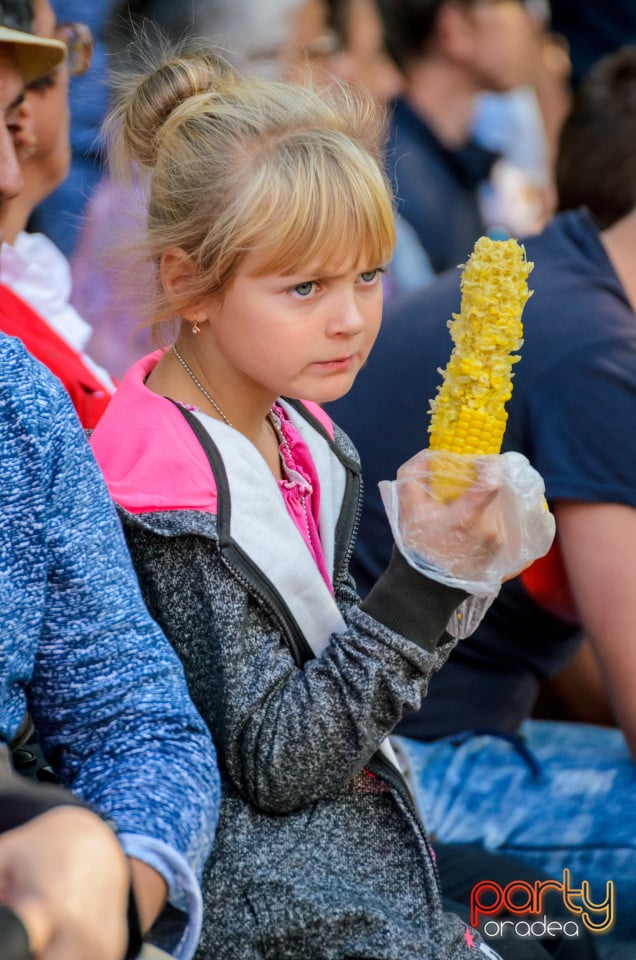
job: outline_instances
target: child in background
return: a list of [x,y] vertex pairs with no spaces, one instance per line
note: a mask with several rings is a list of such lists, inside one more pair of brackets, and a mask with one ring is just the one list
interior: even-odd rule
[[[148,253],[158,272],[156,321],[178,319],[173,347],[150,354],[130,369],[92,437],[93,448],[118,507],[146,601],[183,660],[192,696],[215,736],[223,782],[223,805],[216,843],[204,875],[205,919],[199,958],[380,958],[405,960],[498,957],[477,934],[442,908],[434,864],[424,831],[386,739],[407,705],[413,710],[454,644],[445,628],[465,593],[417,573],[397,551],[375,590],[361,604],[347,570],[359,511],[360,469],[354,448],[318,406],[349,390],[376,337],[382,313],[381,270],[393,252],[394,232],[390,193],[375,152],[381,119],[361,95],[240,77],[226,62],[210,54],[184,51],[166,57],[125,92],[112,118],[115,158],[137,164],[148,183]],[[487,509],[495,491],[476,487],[450,505],[432,505],[425,492],[426,464],[414,458],[400,476],[400,527],[417,550],[420,534],[412,530],[435,510],[442,544],[464,543],[474,569],[499,546]]]

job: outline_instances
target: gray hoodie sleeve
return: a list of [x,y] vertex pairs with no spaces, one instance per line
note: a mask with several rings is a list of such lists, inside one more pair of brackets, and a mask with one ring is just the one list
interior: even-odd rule
[[137,527],[128,538],[147,602],[184,661],[193,699],[212,729],[221,765],[244,797],[257,808],[273,814],[285,814],[342,788],[367,762],[407,709],[417,710],[432,673],[443,664],[454,642],[444,634],[445,622],[462,597],[416,574],[398,557],[362,608],[349,583],[337,584],[336,595],[348,629],[332,638],[320,656],[300,665],[293,657],[278,610],[271,609],[225,566],[213,542],[197,536],[162,537]]

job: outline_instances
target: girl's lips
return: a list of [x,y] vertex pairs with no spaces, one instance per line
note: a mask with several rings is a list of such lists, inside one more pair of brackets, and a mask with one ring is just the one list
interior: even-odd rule
[[322,369],[331,370],[346,370],[354,363],[356,354],[348,355],[348,356],[326,361],[320,361],[315,364]]

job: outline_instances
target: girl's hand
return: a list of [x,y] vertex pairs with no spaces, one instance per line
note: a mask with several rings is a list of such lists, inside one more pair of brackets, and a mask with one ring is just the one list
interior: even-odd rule
[[[480,596],[495,595],[503,581],[515,575],[548,550],[554,537],[555,525],[544,498],[544,485],[540,476],[520,454],[510,453],[475,458],[426,450],[417,454],[399,469],[395,481],[381,483],[380,488],[397,546],[411,565],[432,578]],[[473,477],[459,495],[445,502],[438,500],[440,473],[446,469],[455,480],[458,473]]]
[[436,459],[429,451],[422,451],[398,469],[396,480],[399,508],[399,524],[404,545],[409,550],[437,563],[456,577],[478,579],[492,562],[501,546],[502,536],[495,512],[488,509],[495,499],[500,489],[499,483],[493,478],[486,475],[482,478],[476,468],[477,480],[464,493],[447,502],[439,502],[431,492],[431,481]]

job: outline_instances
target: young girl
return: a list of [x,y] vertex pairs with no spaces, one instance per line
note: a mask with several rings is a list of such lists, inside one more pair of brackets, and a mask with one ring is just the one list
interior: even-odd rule
[[[215,737],[225,791],[220,824],[204,883],[206,916],[199,958],[379,958],[413,960],[497,956],[455,916],[443,913],[436,873],[425,834],[385,739],[406,708],[416,709],[432,672],[443,664],[453,643],[444,628],[464,594],[423,577],[396,551],[389,568],[362,604],[347,571],[360,503],[360,468],[354,448],[318,406],[348,391],[376,339],[382,311],[381,271],[395,243],[391,199],[372,145],[380,141],[370,104],[340,90],[328,92],[238,77],[221,59],[194,53],[167,58],[126,95],[113,120],[120,130],[118,150],[149,172],[148,249],[158,268],[157,321],[179,317],[174,346],[146,357],[129,370],[91,441],[121,515],[146,601],[184,661],[193,698]],[[448,507],[447,532],[473,543],[475,555],[493,548],[480,494]],[[405,485],[401,521],[424,499],[418,478]]]

